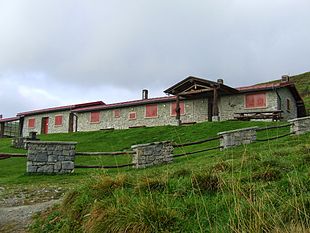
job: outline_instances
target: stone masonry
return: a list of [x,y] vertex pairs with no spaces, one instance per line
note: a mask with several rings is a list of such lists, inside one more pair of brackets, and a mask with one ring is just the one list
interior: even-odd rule
[[305,134],[303,133],[310,132],[310,116],[307,117],[298,118],[294,119],[288,121],[291,123],[292,123],[290,131],[296,135]]
[[172,153],[173,151],[173,147],[170,141],[165,141],[163,142],[156,142],[152,143],[135,145],[131,147],[136,153],[133,156],[132,164],[133,162],[134,164],[134,168],[144,168],[155,165],[170,163],[173,161]]
[[75,149],[77,142],[54,142],[34,141],[32,142],[28,142],[27,168],[27,173],[71,173],[74,169]]
[[249,144],[256,140],[256,129],[259,127],[249,127],[251,128],[246,128],[229,131],[221,132],[217,134],[220,136],[221,136],[220,141],[220,147],[221,145],[224,149],[240,145],[245,144]]

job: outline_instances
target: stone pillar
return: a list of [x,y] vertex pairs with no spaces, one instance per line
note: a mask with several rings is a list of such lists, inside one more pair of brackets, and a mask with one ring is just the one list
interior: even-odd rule
[[74,171],[75,148],[77,143],[75,142],[59,142],[30,141],[28,144],[27,167],[27,172],[30,173],[70,173]]
[[289,120],[288,122],[290,122],[292,124],[290,130],[290,132],[295,134],[296,135],[304,134],[305,133],[310,132],[310,116],[307,117],[297,118]]
[[162,164],[171,163],[173,160],[173,148],[172,143],[168,141],[163,141],[165,142],[157,142],[145,144],[133,145],[131,148],[136,152],[133,156],[132,164],[133,162],[134,164],[134,168],[145,168],[151,166]]
[[224,149],[240,145],[245,144],[249,144],[256,140],[256,129],[259,127],[249,127],[251,128],[246,128],[229,131],[223,132],[218,133],[219,136],[221,136],[220,143],[220,147],[221,145]]

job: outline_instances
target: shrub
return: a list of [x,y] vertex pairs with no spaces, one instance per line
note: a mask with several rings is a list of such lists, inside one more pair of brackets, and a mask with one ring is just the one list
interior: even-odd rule
[[203,192],[211,193],[215,193],[219,191],[221,187],[221,182],[220,178],[216,175],[206,174],[198,174],[192,176],[192,184],[194,188],[195,189],[200,191]]

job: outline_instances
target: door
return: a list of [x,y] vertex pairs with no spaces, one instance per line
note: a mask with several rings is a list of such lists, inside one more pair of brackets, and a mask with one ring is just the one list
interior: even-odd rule
[[44,134],[48,134],[48,133],[49,118],[48,117],[44,117],[43,119],[42,117],[42,124],[41,133]]

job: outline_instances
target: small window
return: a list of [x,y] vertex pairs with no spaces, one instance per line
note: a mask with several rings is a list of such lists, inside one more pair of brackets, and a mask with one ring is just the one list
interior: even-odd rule
[[[177,115],[176,110],[176,102],[172,102],[174,103],[171,103],[170,108],[170,114],[171,116],[175,116]],[[180,115],[184,115],[185,113],[185,105],[183,101],[181,102],[179,102],[180,110]]]
[[247,94],[245,97],[245,107],[248,108],[265,108],[266,106],[266,94],[264,93],[260,93],[258,94]]
[[99,123],[100,121],[100,112],[91,112],[90,115],[90,122],[93,123]]
[[130,112],[129,115],[129,120],[135,120],[136,118],[136,112]]
[[32,118],[28,120],[28,128],[34,128],[35,126],[35,118]]
[[114,110],[114,118],[120,118],[120,110]]
[[286,102],[286,108],[289,113],[291,109],[291,103],[290,99],[287,99]]
[[156,104],[149,104],[151,105],[146,105],[145,108],[145,117],[148,118],[153,118],[158,116],[158,105]]
[[63,122],[63,116],[61,115],[57,115],[59,116],[55,116],[55,126],[62,126]]

